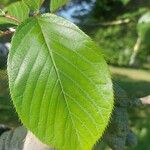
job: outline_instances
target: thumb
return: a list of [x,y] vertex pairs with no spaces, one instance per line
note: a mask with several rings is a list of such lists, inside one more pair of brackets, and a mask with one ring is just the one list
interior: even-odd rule
[[46,145],[41,142],[29,131],[28,132],[26,136],[23,148],[23,150],[55,150],[52,148],[50,148]]

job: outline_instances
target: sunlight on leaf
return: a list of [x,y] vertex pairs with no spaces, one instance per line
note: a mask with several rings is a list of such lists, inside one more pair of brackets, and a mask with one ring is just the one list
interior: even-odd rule
[[12,41],[12,47],[9,54],[8,65],[9,84],[13,101],[20,118],[26,127],[34,133],[42,142],[62,150],[91,150],[93,146],[102,135],[110,119],[110,117],[113,107],[113,91],[111,79],[107,65],[100,50],[91,39],[76,26],[70,22],[60,17],[50,14],[28,19],[21,25],[20,25],[15,34]]

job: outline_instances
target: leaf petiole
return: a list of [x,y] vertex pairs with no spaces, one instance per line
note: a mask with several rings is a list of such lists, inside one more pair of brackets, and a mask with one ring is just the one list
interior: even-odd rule
[[7,14],[5,14],[4,17],[13,21],[19,24],[22,22],[20,21],[16,18]]

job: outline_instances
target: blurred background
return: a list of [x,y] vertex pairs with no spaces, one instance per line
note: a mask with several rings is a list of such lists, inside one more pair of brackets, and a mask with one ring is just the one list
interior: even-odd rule
[[[121,87],[124,88],[130,97],[142,97],[150,95],[150,0],[72,0],[69,4],[58,11],[57,13],[61,16],[70,20],[79,26],[85,32],[100,46],[109,65],[112,75],[113,80],[120,84]],[[13,127],[20,125],[20,122],[10,100],[6,67],[6,63],[8,51],[9,44],[11,37],[0,37],[0,124],[6,124]],[[141,108],[135,108],[129,109],[130,125],[134,132],[138,138],[138,145],[132,150],[150,150],[150,108],[146,107]],[[0,0],[0,8],[3,8],[14,2],[18,0]],[[43,5],[41,9],[41,13],[48,12],[49,10],[49,0],[46,0]]]

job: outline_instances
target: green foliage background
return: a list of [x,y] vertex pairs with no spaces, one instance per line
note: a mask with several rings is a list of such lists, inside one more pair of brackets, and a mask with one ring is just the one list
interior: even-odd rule
[[[146,13],[149,12],[150,5],[150,1],[144,0],[143,1],[139,0],[136,1],[132,0],[128,1],[128,3],[122,3],[118,0],[111,0],[109,1],[106,0],[102,1],[96,1],[92,11],[86,16],[83,23],[87,25],[82,27],[94,38],[94,39],[103,49],[107,59],[109,63],[117,65],[123,65],[128,66],[133,50],[135,44],[139,34],[139,30],[137,28],[139,19]],[[150,47],[148,43],[150,43],[150,34],[148,34],[150,30],[149,31],[150,22],[148,23],[147,21],[147,25],[143,25],[142,23],[143,28],[141,28],[141,33],[142,31],[144,35],[145,30],[147,29],[146,40],[142,40],[134,65],[134,66],[139,67],[143,67],[144,64],[150,63]],[[124,24],[118,25],[108,25],[106,26],[100,25],[100,23],[111,22],[115,20],[123,20],[128,18],[129,22]],[[99,26],[96,25],[99,24]]]
[[[67,10],[73,7],[81,7],[81,9],[74,12],[73,17],[74,19],[78,19],[78,25],[97,42],[99,46],[103,48],[106,58],[110,64],[120,65],[124,65],[128,66],[130,60],[131,54],[132,56],[134,46],[138,37],[139,32],[138,27],[138,22],[141,17],[146,13],[150,11],[150,0],[96,0],[93,4],[91,0],[72,0],[70,4],[62,9]],[[147,30],[146,39],[148,40],[143,40],[140,46],[139,51],[135,60],[134,66],[139,67],[147,67],[147,64],[150,63],[150,50],[149,39],[150,39],[149,35],[150,29]],[[102,26],[99,24],[103,23],[110,22],[118,20],[123,20],[128,18],[129,22],[124,24],[118,25],[112,25]],[[2,0],[0,3],[0,8],[1,8],[17,0]],[[85,1],[88,6],[92,3],[92,7],[85,13],[83,13],[85,8],[82,6]],[[46,0],[43,6],[48,12],[49,6],[49,0]],[[146,26],[150,26],[150,23],[146,23],[148,24],[141,28],[144,34]],[[149,64],[147,68],[150,68]],[[59,14],[61,15],[61,10]]]

